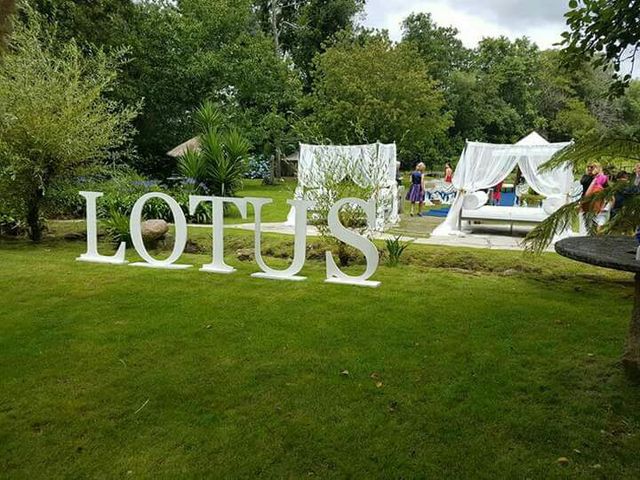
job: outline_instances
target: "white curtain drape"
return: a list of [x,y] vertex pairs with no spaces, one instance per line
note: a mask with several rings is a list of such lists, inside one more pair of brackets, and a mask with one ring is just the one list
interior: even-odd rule
[[[432,232],[432,236],[444,236],[458,232],[458,226],[465,194],[492,187],[504,180],[515,167],[517,160],[513,155],[509,155],[506,148],[495,148],[496,145],[477,142],[468,142],[462,154],[453,176],[452,182],[458,193],[454,201],[450,207],[449,212],[443,223]],[[505,145],[499,146],[500,147],[512,147]]]
[[[376,230],[383,230],[386,225],[395,223],[399,220],[396,175],[396,144],[374,144],[346,146],[300,144],[300,153],[298,167],[298,183],[294,196],[298,199],[314,200],[320,196],[326,194],[325,185],[339,182],[349,177],[359,187],[371,189],[373,197],[376,201]],[[295,216],[292,208],[287,219],[287,225],[293,225]]]
[[[523,176],[532,189],[542,195],[549,198],[557,197],[563,199],[563,204],[566,203],[571,194],[574,187],[574,176],[571,167],[567,165],[553,169],[548,171],[540,172],[538,168],[549,159],[549,151],[541,149],[520,158],[518,164]],[[557,151],[556,148],[551,155]]]
[[563,196],[566,203],[573,184],[573,177],[570,169],[560,168],[547,172],[538,172],[539,167],[553,156],[558,151],[566,147],[569,143],[563,143],[535,145],[518,144],[514,145],[467,142],[453,176],[453,184],[458,193],[444,222],[433,231],[432,236],[442,236],[459,233],[459,221],[465,194],[491,188],[504,180],[515,167],[519,165],[524,177],[534,190],[545,196]]

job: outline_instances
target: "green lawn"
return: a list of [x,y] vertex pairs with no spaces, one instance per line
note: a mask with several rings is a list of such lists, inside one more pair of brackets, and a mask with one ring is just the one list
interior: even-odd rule
[[[241,197],[261,197],[273,199],[273,203],[265,206],[262,211],[262,222],[283,222],[286,220],[290,207],[285,201],[289,199],[293,199],[297,182],[293,179],[284,179],[274,185],[263,185],[261,180],[247,179],[243,181],[243,188],[237,195]],[[232,207],[229,215],[225,218],[225,222],[230,223],[242,223],[254,221],[252,207],[249,207],[248,216],[246,220],[242,218],[236,208]]]
[[[640,459],[640,388],[627,381],[618,364],[626,332],[632,292],[629,276],[575,264],[550,254],[536,260],[517,253],[412,246],[402,267],[378,269],[379,290],[323,284],[324,262],[308,260],[305,283],[284,283],[250,278],[257,265],[236,260],[232,249],[251,244],[251,233],[228,231],[229,259],[240,271],[230,276],[188,271],[164,271],[124,266],[103,266],[74,262],[85,244],[52,240],[36,247],[23,242],[0,242],[0,478],[367,478],[638,478]],[[197,265],[208,262],[209,255],[185,255],[183,262]],[[268,245],[286,247],[281,237],[270,236]],[[206,246],[206,237],[200,228],[192,233]],[[61,223],[53,228],[59,233],[73,227]],[[568,457],[568,466],[556,464],[558,457]]]

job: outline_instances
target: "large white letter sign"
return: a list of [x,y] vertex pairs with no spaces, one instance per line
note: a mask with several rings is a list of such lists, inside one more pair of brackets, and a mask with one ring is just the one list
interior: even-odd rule
[[376,246],[366,238],[344,227],[339,220],[339,211],[345,205],[351,204],[359,206],[364,210],[367,217],[367,223],[371,229],[375,225],[376,211],[375,201],[372,199],[367,202],[356,198],[345,198],[336,202],[331,208],[328,215],[328,222],[329,228],[333,236],[340,241],[342,241],[358,249],[364,254],[366,261],[366,270],[361,276],[351,276],[347,275],[340,270],[334,261],[330,251],[326,251],[326,266],[327,280],[324,282],[342,284],[348,284],[360,286],[378,287],[380,282],[367,280],[375,273],[379,260],[379,255]]
[[[135,203],[131,213],[130,222],[130,230],[132,242],[139,256],[143,258],[146,262],[141,262],[130,264],[133,266],[170,269],[182,269],[191,267],[191,265],[180,265],[175,263],[182,254],[186,245],[187,237],[187,226],[185,216],[177,202],[171,196],[158,192],[152,192],[144,195]],[[166,202],[170,207],[174,219],[175,233],[174,247],[170,256],[164,260],[158,260],[149,255],[144,244],[141,228],[142,214],[145,203],[152,198],[158,198]]]
[[208,196],[189,196],[189,206],[190,214],[195,214],[196,208],[201,202],[208,201],[212,202],[212,263],[203,265],[200,270],[206,272],[223,273],[227,274],[235,272],[237,270],[224,262],[224,203],[230,203],[235,205],[240,212],[243,219],[247,219],[247,200],[243,198],[220,197]]
[[306,258],[306,239],[307,211],[315,207],[315,202],[303,200],[287,200],[287,203],[295,208],[295,222],[294,255],[292,263],[286,270],[276,270],[267,266],[262,257],[261,252],[261,212],[262,206],[271,202],[271,200],[253,198],[249,199],[254,208],[255,224],[255,258],[256,262],[263,272],[252,273],[252,277],[269,279],[298,281],[305,280],[307,277],[296,276],[303,268]]
[[97,250],[97,224],[96,199],[104,195],[100,192],[90,192],[82,191],[78,193],[85,198],[87,202],[86,209],[87,239],[87,252],[81,255],[75,260],[86,262],[104,263],[113,264],[126,264],[125,255],[126,243],[121,242],[115,255],[111,256],[100,255]]

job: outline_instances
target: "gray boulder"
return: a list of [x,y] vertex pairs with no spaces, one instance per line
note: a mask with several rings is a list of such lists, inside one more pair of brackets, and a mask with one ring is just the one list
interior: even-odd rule
[[252,261],[254,258],[254,253],[253,249],[238,249],[236,252],[236,256],[238,260],[243,261]]
[[169,230],[169,227],[166,221],[159,219],[153,219],[144,221],[141,226],[142,232],[142,236],[145,241],[151,242],[159,240],[165,237]]

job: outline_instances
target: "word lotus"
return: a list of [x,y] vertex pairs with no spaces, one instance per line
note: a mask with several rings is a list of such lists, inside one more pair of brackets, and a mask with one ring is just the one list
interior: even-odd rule
[[[255,261],[262,271],[251,274],[253,277],[280,280],[301,281],[307,278],[298,275],[303,268],[306,258],[307,212],[315,207],[315,202],[304,200],[288,200],[287,203],[295,208],[295,236],[293,260],[288,268],[280,270],[273,269],[265,263],[261,253],[261,214],[263,206],[272,203],[272,199],[251,197],[237,198],[206,196],[189,196],[189,210],[192,215],[201,203],[210,202],[212,209],[212,262],[201,266],[200,271],[224,274],[232,273],[236,270],[224,262],[224,228],[223,213],[225,204],[231,204],[237,207],[243,219],[247,218],[248,205],[253,206],[255,221]],[[131,239],[137,253],[145,262],[130,263],[131,266],[167,269],[184,269],[193,265],[175,263],[180,259],[186,245],[188,235],[186,218],[178,203],[168,194],[153,192],[141,196],[134,205],[130,218],[130,227]],[[367,202],[356,198],[347,198],[337,201],[331,208],[328,215],[328,226],[331,233],[335,238],[361,251],[366,259],[366,270],[359,276],[348,275],[339,269],[330,251],[326,251],[326,282],[332,283],[374,287],[379,286],[380,282],[368,280],[377,270],[379,259],[378,250],[371,241],[341,224],[339,218],[339,210],[346,205],[354,205],[363,209],[366,215],[368,225],[372,229],[375,222],[375,201],[371,200]],[[175,228],[175,241],[171,255],[162,261],[151,256],[144,245],[141,226],[143,209],[146,203],[152,198],[162,199],[170,208],[173,216]],[[108,256],[98,253],[97,232],[97,199],[104,195],[100,192],[79,192],[86,199],[87,225],[87,252],[78,257],[78,261],[109,264],[128,264],[125,258],[126,244],[122,242],[114,255]]]

